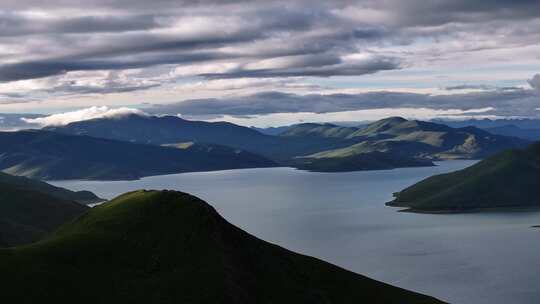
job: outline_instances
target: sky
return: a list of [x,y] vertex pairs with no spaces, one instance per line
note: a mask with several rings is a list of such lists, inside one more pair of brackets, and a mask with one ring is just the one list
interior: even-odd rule
[[139,111],[151,114],[171,114],[194,119],[225,120],[247,125],[272,126],[308,121],[363,121],[398,115],[420,119],[443,118],[451,119],[540,117],[540,2],[521,0],[429,0],[289,1],[117,0],[2,0],[0,11],[0,113],[33,113],[56,114],[50,121],[67,121],[100,115],[117,115]]

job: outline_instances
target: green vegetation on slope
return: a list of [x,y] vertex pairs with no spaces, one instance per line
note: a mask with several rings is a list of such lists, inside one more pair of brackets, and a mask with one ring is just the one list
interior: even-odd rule
[[384,284],[353,273],[313,258],[297,254],[260,240],[233,226],[220,217],[207,203],[187,194],[170,191],[138,191],[126,194],[93,209],[77,220],[62,227],[49,239],[24,247],[0,250],[0,285],[3,289],[0,299],[7,303],[35,303],[39,301],[63,303],[69,302],[86,303],[341,303],[442,303],[435,299]]
[[509,207],[525,207],[540,206],[540,143],[536,143],[523,150],[510,150],[497,154],[463,170],[431,177],[420,182],[395,194],[395,200],[387,205],[405,207],[421,211],[461,211],[475,209]]
[[317,172],[344,172],[370,170],[381,170],[408,167],[435,166],[432,161],[422,159],[396,155],[389,153],[374,151],[374,152],[358,154],[349,156],[337,157],[331,157],[315,158],[317,157],[300,158],[296,159],[295,168]]
[[344,147],[322,151],[305,157],[324,158],[347,157],[355,155],[377,151],[390,153],[404,157],[431,159],[474,159],[483,158],[506,149],[522,147],[529,143],[525,140],[492,134],[474,127],[470,127],[455,129],[441,124],[412,120],[408,120],[398,117],[391,117],[373,123],[348,135],[346,139],[357,143]]

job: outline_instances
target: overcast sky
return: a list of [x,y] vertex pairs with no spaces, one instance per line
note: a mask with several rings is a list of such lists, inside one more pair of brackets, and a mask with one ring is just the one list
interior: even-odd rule
[[85,0],[2,0],[0,11],[0,112],[56,113],[97,106],[141,108],[150,113],[181,114],[186,117],[201,117],[262,125],[276,125],[307,120],[361,120],[402,113],[410,117],[540,117],[540,1],[510,0],[406,0],[324,1],[260,1]]

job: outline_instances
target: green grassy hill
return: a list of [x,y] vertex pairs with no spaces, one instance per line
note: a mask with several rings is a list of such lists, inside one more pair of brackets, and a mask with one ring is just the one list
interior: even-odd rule
[[476,209],[510,207],[523,207],[540,206],[540,143],[536,143],[523,150],[510,150],[497,154],[463,170],[431,177],[420,182],[395,194],[395,200],[387,204],[391,206],[405,207],[421,211],[463,211]]
[[3,291],[0,295],[0,300],[6,303],[66,302],[89,303],[344,303],[386,303],[391,304],[442,303],[436,299],[387,285],[353,273],[311,257],[300,255],[258,239],[228,223],[208,204],[188,194],[170,191],[138,191],[125,194],[93,209],[74,222],[66,224],[48,239],[28,246],[0,250],[0,285]]
[[332,157],[315,157],[299,158],[295,159],[294,166],[299,169],[317,172],[346,172],[372,170],[382,170],[398,168],[411,167],[434,166],[433,162],[429,160],[404,156],[376,151],[371,152],[356,154],[348,156]]

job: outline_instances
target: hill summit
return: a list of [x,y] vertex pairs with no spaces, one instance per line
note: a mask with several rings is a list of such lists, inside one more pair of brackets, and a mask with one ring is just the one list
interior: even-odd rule
[[313,258],[297,254],[255,238],[224,220],[210,205],[191,195],[173,191],[146,191],[142,190],[125,194],[109,202],[94,208],[74,222],[66,224],[48,239],[25,247],[0,250],[0,283],[4,291],[0,297],[8,302],[29,303],[44,300],[63,303],[68,299],[83,303],[338,303],[442,303],[435,299],[375,281]]

